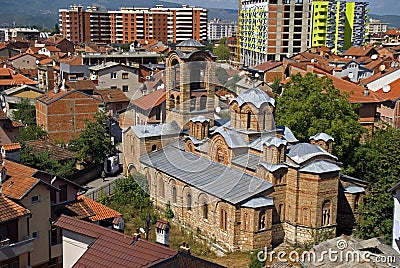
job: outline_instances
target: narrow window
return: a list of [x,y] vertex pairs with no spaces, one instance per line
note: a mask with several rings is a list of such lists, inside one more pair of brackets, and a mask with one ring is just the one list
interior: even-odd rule
[[327,200],[323,203],[322,210],[322,226],[325,226],[330,224],[331,214],[331,204],[329,200]]
[[261,230],[265,229],[265,211],[261,211],[259,215],[259,223],[258,227],[260,227],[257,229]]

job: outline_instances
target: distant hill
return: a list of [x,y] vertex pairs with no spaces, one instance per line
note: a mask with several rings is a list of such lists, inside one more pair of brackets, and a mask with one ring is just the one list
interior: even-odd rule
[[[129,7],[133,6],[142,7],[154,7],[157,5],[162,5],[165,7],[180,7],[181,4],[174,3],[156,0],[84,0],[34,0],[10,0],[6,1],[0,1],[0,27],[6,27],[14,25],[34,26],[32,25],[53,29],[54,24],[58,22],[58,9],[63,8],[67,8],[72,4],[78,3],[83,6],[95,5],[109,10],[118,9],[121,7]],[[215,18],[215,17],[226,20],[232,20],[237,21],[237,10],[227,9],[217,9],[209,8],[209,18]]]
[[378,19],[382,22],[386,22],[390,24],[388,26],[391,28],[400,28],[400,16],[398,15],[383,15],[369,14],[370,17],[374,19]]

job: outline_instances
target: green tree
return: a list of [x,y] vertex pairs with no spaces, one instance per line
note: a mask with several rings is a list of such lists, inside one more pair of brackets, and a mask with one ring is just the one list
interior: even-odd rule
[[45,131],[40,127],[36,125],[32,125],[24,127],[20,130],[20,132],[17,141],[21,142],[35,140],[42,140],[47,136],[47,132]]
[[30,104],[29,100],[25,98],[23,98],[17,103],[16,108],[16,110],[12,112],[12,118],[17,121],[21,122],[27,126],[31,126],[36,125],[36,110],[35,106]]
[[166,209],[164,214],[165,218],[169,221],[174,218],[174,214],[170,206],[170,201],[167,201],[166,205]]
[[400,131],[390,127],[386,130],[378,130],[372,138],[368,140],[356,150],[355,156],[353,160],[353,164],[355,168],[355,174],[369,182],[369,188],[360,206],[358,207],[359,219],[356,223],[356,230],[355,234],[359,237],[365,239],[375,237],[381,237],[390,243],[392,229],[393,211],[393,199],[392,194],[387,192],[391,187],[399,181],[400,167]]
[[67,176],[73,174],[75,170],[75,162],[72,160],[65,162],[61,164],[53,158],[51,152],[47,150],[37,153],[32,153],[32,147],[23,145],[21,152],[20,159],[22,164],[31,167],[48,172],[48,173],[60,176]]
[[[262,250],[256,250],[250,255],[250,259],[249,268],[261,268],[265,267],[266,262],[264,261],[269,258],[268,254]],[[266,253],[267,255],[265,255]],[[264,258],[265,260],[263,260]]]
[[115,153],[115,147],[112,145],[110,133],[110,118],[103,112],[98,112],[95,116],[94,121],[87,120],[85,128],[83,129],[78,138],[71,141],[70,146],[71,150],[75,152],[79,161],[83,163],[90,164],[96,163],[98,164],[103,162],[104,158]]
[[358,121],[358,116],[355,110],[360,106],[349,103],[348,99],[348,95],[342,93],[334,87],[332,80],[325,77],[319,77],[308,72],[304,77],[299,74],[290,77],[292,78],[285,87],[282,94],[277,100],[276,117],[277,124],[289,127],[300,141],[305,142],[309,142],[309,137],[323,131],[335,139],[333,149],[333,154],[337,156],[339,160],[347,164],[352,157],[354,151],[359,145],[360,138],[364,130]]
[[59,24],[57,22],[54,26],[53,34],[60,34]]
[[281,81],[278,77],[274,77],[273,81],[271,85],[272,92],[277,95],[280,95],[282,91]]
[[217,47],[213,49],[213,53],[217,58],[219,60],[228,60],[230,56],[230,52],[229,48],[225,45],[226,38],[221,38],[221,39],[218,46]]
[[220,81],[221,85],[225,85],[228,80],[229,77],[226,70],[225,69],[221,67],[217,67],[215,71],[215,74],[218,80]]

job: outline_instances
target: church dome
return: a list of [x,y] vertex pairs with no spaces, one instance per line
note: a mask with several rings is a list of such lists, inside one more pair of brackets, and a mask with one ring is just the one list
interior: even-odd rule
[[256,108],[260,108],[264,103],[268,103],[275,107],[275,101],[273,98],[269,97],[267,93],[266,93],[260,89],[256,88],[251,88],[246,90],[240,94],[235,98],[231,100],[231,102],[236,101],[238,102],[239,106],[241,106],[246,103],[250,103],[254,105]]
[[176,47],[189,47],[193,48],[193,47],[197,48],[201,48],[205,47],[205,46],[201,44],[201,43],[196,40],[192,39],[188,39],[188,40],[183,41],[176,45]]

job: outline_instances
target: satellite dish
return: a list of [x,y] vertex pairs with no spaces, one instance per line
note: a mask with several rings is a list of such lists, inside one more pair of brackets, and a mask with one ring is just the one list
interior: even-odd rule
[[5,108],[3,108],[3,112],[6,113],[7,111],[7,109]]
[[221,108],[220,107],[216,107],[216,113],[220,113],[221,112]]
[[379,71],[383,72],[385,69],[386,68],[385,65],[380,65],[379,70]]
[[36,65],[37,65],[41,62],[39,60],[36,60]]
[[376,60],[378,57],[379,56],[375,54],[371,56],[372,61],[373,60]]
[[348,78],[351,79],[355,76],[354,75],[351,71],[348,75]]
[[90,78],[90,80],[96,80],[96,75],[91,75]]
[[142,227],[139,229],[141,233],[145,233],[145,231]]
[[390,92],[391,88],[390,85],[384,85],[383,88],[383,92],[386,93]]

